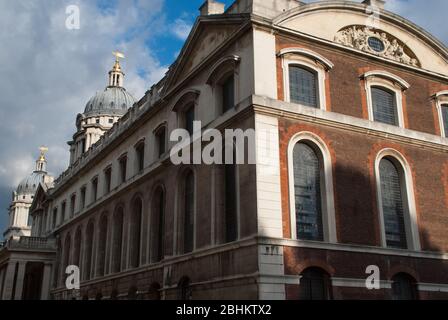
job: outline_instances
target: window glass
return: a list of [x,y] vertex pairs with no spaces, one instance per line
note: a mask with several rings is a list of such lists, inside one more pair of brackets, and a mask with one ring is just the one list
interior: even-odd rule
[[318,95],[317,74],[307,69],[297,66],[290,66],[289,70],[290,102],[296,103],[311,107],[318,108]]
[[371,87],[372,96],[372,100],[374,121],[392,125],[398,125],[398,119],[396,102],[396,98],[395,94],[387,90],[377,87]]

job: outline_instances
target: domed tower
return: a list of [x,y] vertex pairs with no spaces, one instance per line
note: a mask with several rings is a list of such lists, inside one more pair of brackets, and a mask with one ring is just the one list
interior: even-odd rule
[[48,149],[44,147],[40,147],[40,156],[36,162],[36,166],[34,171],[20,182],[17,188],[12,195],[12,202],[9,208],[9,223],[8,228],[4,233],[4,239],[17,238],[24,236],[31,236],[31,224],[29,221],[29,209],[31,205],[39,184],[43,183],[47,185],[53,183],[53,177],[49,175],[46,170],[47,160],[46,162],[45,153]]
[[84,113],[78,115],[76,121],[77,132],[73,135],[73,140],[68,143],[70,147],[70,166],[96,142],[97,142],[104,133],[112,127],[115,122],[125,114],[128,108],[132,107],[136,100],[123,86],[125,73],[124,75],[120,65],[119,58],[124,58],[124,55],[118,52],[113,52],[116,58],[113,68],[109,72],[109,80],[108,85],[103,92],[99,92],[89,100],[85,108]]

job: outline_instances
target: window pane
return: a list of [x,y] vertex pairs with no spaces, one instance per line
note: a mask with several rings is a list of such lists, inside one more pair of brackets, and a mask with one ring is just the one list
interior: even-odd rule
[[316,268],[311,268],[306,270],[301,274],[300,285],[301,292],[300,299],[303,300],[329,300],[329,280],[327,275],[322,271]]
[[223,83],[222,90],[222,94],[223,102],[222,100],[223,109],[223,113],[233,108],[235,103],[234,102],[234,76],[232,75]]
[[415,280],[408,275],[403,273],[393,276],[392,281],[393,281],[392,286],[393,300],[416,300],[417,298]]
[[380,164],[381,195],[384,219],[387,247],[407,249],[407,245],[404,220],[404,214],[402,194],[402,189],[399,172],[394,164],[389,160],[383,159]]
[[316,74],[306,69],[296,66],[289,66],[289,76],[290,102],[296,103],[311,107],[318,108],[317,79]]
[[448,138],[448,105],[442,105],[442,116],[443,124],[446,138],[447,136]]
[[237,201],[236,192],[237,188],[236,183],[236,165],[232,164],[224,164],[225,172],[224,186],[225,188],[225,199],[224,203],[225,207],[225,230],[226,242],[231,242],[236,240],[237,238],[238,221],[237,220]]
[[185,111],[185,128],[192,137],[193,131],[194,113],[194,108],[193,106],[189,108],[187,109],[189,110]]
[[158,143],[159,159],[165,152],[166,139],[165,132],[165,128],[164,128],[159,132],[158,137]]
[[193,248],[194,216],[194,178],[193,173],[190,172],[186,177],[185,186],[185,191],[184,226],[184,253],[192,252]]
[[323,241],[322,221],[321,202],[320,169],[320,161],[315,151],[310,147],[302,142],[295,145],[293,157],[294,173],[295,203],[297,239]]
[[373,87],[371,90],[372,94],[373,114],[374,120],[382,123],[394,125],[398,125],[398,120],[396,102],[396,98],[395,94],[377,87]]

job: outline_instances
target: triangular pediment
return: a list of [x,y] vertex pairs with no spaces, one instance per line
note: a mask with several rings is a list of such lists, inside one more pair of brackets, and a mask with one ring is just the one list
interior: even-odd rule
[[218,19],[208,19],[205,21],[200,20],[196,23],[181,52],[178,59],[171,69],[169,73],[165,90],[168,90],[184,79],[204,61],[239,30],[244,23],[245,19],[241,17],[238,19],[232,19],[231,21]]

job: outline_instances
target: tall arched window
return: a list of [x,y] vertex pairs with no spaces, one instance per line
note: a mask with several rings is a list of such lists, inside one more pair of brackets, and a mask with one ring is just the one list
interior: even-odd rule
[[179,291],[179,300],[191,300],[192,291],[191,290],[190,284],[190,280],[188,277],[184,277],[179,281],[178,285]]
[[65,239],[64,246],[63,266],[62,271],[62,278],[64,281],[66,276],[65,271],[70,262],[71,241],[71,236],[72,235],[68,234]]
[[94,230],[94,225],[92,221],[88,224],[86,233],[85,252],[85,265],[84,272],[86,281],[87,280],[91,279],[92,271],[92,256],[93,252]]
[[396,99],[396,94],[389,90],[382,87],[372,87],[371,90],[374,121],[397,126],[399,125],[398,118]]
[[105,215],[101,217],[100,221],[99,230],[98,251],[97,270],[96,274],[98,275],[96,276],[103,276],[105,272],[106,250],[107,239],[108,225],[108,220],[106,215]]
[[152,243],[153,261],[157,262],[162,260],[164,256],[164,251],[165,217],[165,193],[162,187],[158,187],[153,197],[154,201],[153,206],[152,224],[153,228]]
[[113,226],[113,230],[112,253],[112,272],[115,273],[121,271],[122,247],[123,231],[123,208],[119,207],[116,211],[114,215]]
[[417,300],[418,296],[416,288],[416,283],[415,279],[411,276],[405,273],[399,273],[392,278],[392,294],[394,300]]
[[183,252],[186,253],[193,251],[194,245],[194,226],[195,196],[195,192],[194,188],[195,186],[194,179],[194,175],[192,171],[190,171],[185,175],[184,190],[184,204],[183,227]]
[[225,236],[225,242],[232,242],[238,239],[238,230],[237,193],[238,192],[237,179],[236,150],[233,146],[225,148],[226,154],[231,151],[233,155],[233,163],[229,164],[224,164],[224,200],[223,202],[225,211],[224,214]]
[[300,280],[300,300],[327,300],[331,299],[330,277],[323,269],[317,268],[311,267],[302,272]]
[[312,147],[305,143],[299,142],[294,146],[293,154],[295,209],[297,238],[303,240],[324,241],[322,216],[321,181],[321,171],[322,165],[319,156]]
[[73,260],[73,265],[78,266],[80,269],[81,255],[81,249],[82,237],[82,233],[81,228],[78,228],[75,235],[74,249]]
[[380,163],[381,198],[384,221],[384,226],[387,246],[393,248],[408,249],[404,213],[403,188],[401,175],[394,162],[387,158],[383,158]]
[[304,67],[296,65],[289,65],[289,84],[290,102],[296,103],[311,107],[318,108],[319,104],[318,97],[318,81],[316,72]]
[[137,197],[133,203],[131,215],[130,228],[130,244],[129,248],[130,252],[130,266],[133,268],[137,268],[140,264],[140,253],[141,231],[142,207],[142,200]]

